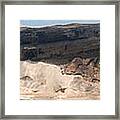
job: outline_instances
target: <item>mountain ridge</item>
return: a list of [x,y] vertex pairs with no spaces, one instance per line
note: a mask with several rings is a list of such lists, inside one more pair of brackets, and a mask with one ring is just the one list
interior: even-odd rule
[[38,28],[25,28],[27,27],[20,28],[20,44],[21,56],[21,60],[29,60],[27,59],[34,60],[43,60],[47,59],[49,62],[49,59],[52,59],[54,61],[55,59],[61,61],[58,59],[66,59],[71,60],[78,56],[78,57],[89,58],[94,57],[98,57],[99,59],[100,45],[100,24],[87,24],[71,23],[73,24],[57,25],[49,26]]

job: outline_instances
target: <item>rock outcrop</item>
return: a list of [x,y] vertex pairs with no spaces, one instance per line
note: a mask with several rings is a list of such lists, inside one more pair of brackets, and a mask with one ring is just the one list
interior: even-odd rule
[[61,72],[62,74],[73,75],[82,75],[80,76],[84,77],[85,80],[94,81],[100,81],[100,65],[98,61],[98,58],[92,59],[86,58],[88,59],[74,58],[70,63],[63,65],[61,65]]
[[82,99],[93,100],[100,99],[100,85],[99,81],[94,82],[89,80],[87,80],[81,75],[68,75],[66,74],[62,75],[61,71],[60,66],[43,63],[44,62],[33,63],[26,61],[21,61],[21,65],[20,82],[20,99]]

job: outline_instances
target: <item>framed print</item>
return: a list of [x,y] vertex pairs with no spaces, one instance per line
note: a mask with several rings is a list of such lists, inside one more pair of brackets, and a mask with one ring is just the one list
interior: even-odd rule
[[77,1],[8,1],[2,1],[1,4],[1,73],[1,118],[4,119],[119,119],[119,9],[120,5],[117,0],[91,1],[83,1],[79,0]]

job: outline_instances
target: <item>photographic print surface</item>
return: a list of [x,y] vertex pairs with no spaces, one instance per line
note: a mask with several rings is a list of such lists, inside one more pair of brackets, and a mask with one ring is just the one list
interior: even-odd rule
[[91,100],[100,100],[100,20],[21,20],[20,23],[20,100],[33,99],[31,100],[43,99],[50,100],[65,99],[70,100],[68,99]]

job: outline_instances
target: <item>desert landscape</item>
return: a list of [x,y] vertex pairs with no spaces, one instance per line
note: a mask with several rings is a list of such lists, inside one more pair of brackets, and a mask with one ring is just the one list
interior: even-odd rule
[[68,99],[76,100],[74,99],[83,100],[100,100],[100,23],[91,24],[69,23],[62,25],[53,25],[42,27],[31,27],[25,26],[20,27],[20,100],[52,100],[65,99],[70,100]]

